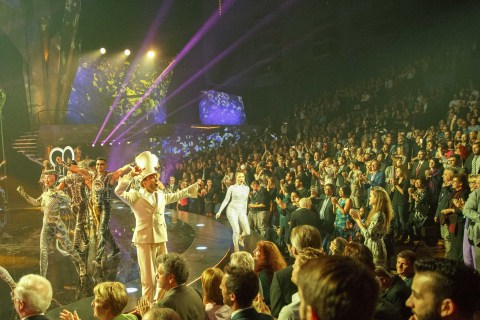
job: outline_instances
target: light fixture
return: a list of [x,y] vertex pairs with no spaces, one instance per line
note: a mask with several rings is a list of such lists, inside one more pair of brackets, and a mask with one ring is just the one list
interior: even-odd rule
[[153,50],[149,50],[151,51],[148,51],[147,55],[149,58],[153,58],[155,56],[155,52]]
[[130,51],[129,49],[126,49],[124,52],[125,55],[128,56],[129,56],[131,52]]
[[100,52],[102,55],[106,53],[106,49],[102,47],[101,49],[100,47]]

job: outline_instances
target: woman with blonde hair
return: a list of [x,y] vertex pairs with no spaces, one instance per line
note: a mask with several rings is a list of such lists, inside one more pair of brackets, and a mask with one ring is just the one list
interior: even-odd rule
[[203,294],[203,303],[205,307],[205,311],[207,315],[208,320],[223,320],[230,319],[231,312],[229,306],[223,303],[223,298],[220,286],[222,279],[223,275],[223,271],[217,268],[208,268],[201,274],[201,279]]
[[[125,286],[119,282],[112,282],[108,281],[97,284],[94,288],[94,299],[91,304],[93,308],[93,315],[96,319],[103,320],[110,320],[114,319],[123,320],[137,320],[137,317],[133,314],[122,314],[123,309],[126,307],[129,299]],[[60,314],[60,320],[81,320],[76,312],[72,313],[65,309]]]
[[[239,251],[239,245],[244,246],[244,237],[250,235],[250,227],[248,222],[247,213],[248,195],[249,197],[250,188],[245,183],[245,174],[242,172],[237,172],[236,177],[236,184],[229,186],[227,193],[216,216],[216,219],[220,218],[222,212],[227,206],[226,213],[229,222],[232,228],[232,238],[235,252]],[[242,234],[240,234],[240,226],[242,229]]]
[[365,239],[364,243],[371,251],[374,257],[374,264],[382,266],[386,266],[387,260],[387,252],[384,240],[385,235],[388,233],[394,215],[390,198],[386,191],[380,187],[373,187],[370,192],[369,203],[371,210],[364,225],[361,218],[356,210],[350,210],[350,214],[360,229]]

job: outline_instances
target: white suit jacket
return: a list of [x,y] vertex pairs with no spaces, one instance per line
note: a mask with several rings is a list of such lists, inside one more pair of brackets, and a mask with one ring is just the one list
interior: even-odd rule
[[166,224],[164,215],[165,209],[165,205],[171,203],[176,202],[182,198],[193,197],[197,197],[197,183],[174,193],[164,193],[161,191],[156,191],[156,205],[152,205],[139,191],[132,189],[126,190],[132,179],[128,174],[119,180],[117,187],[115,188],[115,192],[120,199],[131,207],[136,219],[136,225],[132,241],[135,243],[154,244],[168,241]]

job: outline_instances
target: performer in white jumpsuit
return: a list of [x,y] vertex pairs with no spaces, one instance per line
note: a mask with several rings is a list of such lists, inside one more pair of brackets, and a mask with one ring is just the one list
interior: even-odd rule
[[[245,176],[243,172],[238,172],[236,175],[236,184],[229,187],[227,191],[226,196],[216,216],[217,220],[220,217],[222,212],[228,204],[226,212],[228,220],[232,228],[233,234],[232,239],[233,237],[234,250],[235,252],[239,251],[239,243],[243,246],[244,237],[250,234],[250,229],[247,216],[247,210],[249,191],[250,191],[249,187],[244,184]],[[240,236],[240,225],[243,231]]]

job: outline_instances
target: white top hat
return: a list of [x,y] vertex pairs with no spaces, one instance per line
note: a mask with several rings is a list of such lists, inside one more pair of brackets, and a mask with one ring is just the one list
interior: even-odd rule
[[142,180],[148,176],[152,174],[156,174],[158,175],[156,168],[158,165],[158,157],[150,152],[151,151],[145,151],[136,156],[135,161],[137,165],[142,171],[139,177]]

